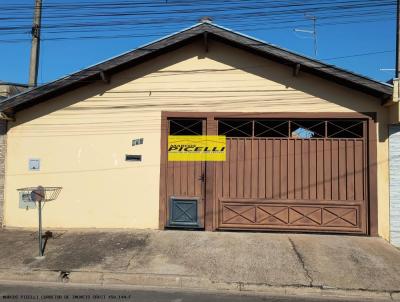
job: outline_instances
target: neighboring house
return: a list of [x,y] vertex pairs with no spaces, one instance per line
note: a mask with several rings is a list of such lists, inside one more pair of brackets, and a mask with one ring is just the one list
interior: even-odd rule
[[395,245],[400,247],[400,125],[393,125],[389,127],[389,153],[390,175],[390,220],[391,224],[390,241]]
[[[0,137],[0,175],[3,175],[0,178],[0,200],[2,201],[0,204],[0,221],[2,221],[3,212],[4,196],[4,180],[6,145],[6,138],[3,134]],[[12,96],[20,93],[28,88],[28,85],[0,81],[0,102]],[[0,133],[4,133],[7,131],[6,126],[6,120],[0,120]]]
[[[64,187],[58,199],[45,205],[44,225],[56,228],[85,227],[108,228],[161,228],[183,226],[208,230],[268,230],[370,235],[389,239],[390,230],[388,125],[394,121],[391,112],[398,106],[393,100],[391,86],[291,52],[206,22],[4,101],[0,105],[0,110],[14,120],[8,122],[4,208],[4,225],[15,227],[35,227],[37,222],[37,212],[19,209],[18,188],[39,185]],[[227,135],[227,160],[223,162],[168,162],[167,157],[167,135]],[[38,166],[30,170],[30,164]]]
[[28,87],[28,85],[22,84],[12,83],[0,81],[0,101],[6,98],[10,97],[19,93],[27,89]]
[[[390,241],[395,245],[400,247],[400,123],[394,123],[389,126],[389,163],[390,185]],[[390,111],[391,120],[394,121],[399,120],[400,113],[399,102],[400,90],[399,83],[399,79],[392,81],[394,86],[393,93],[393,100],[397,105],[394,110]]]

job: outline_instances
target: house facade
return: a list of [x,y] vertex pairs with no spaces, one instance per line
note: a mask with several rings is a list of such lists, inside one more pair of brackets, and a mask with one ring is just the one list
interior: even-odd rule
[[[22,208],[17,189],[34,186],[61,186],[62,190],[57,200],[45,204],[44,226],[56,228],[152,228],[187,227],[205,230],[291,231],[380,236],[389,241],[391,216],[389,177],[389,125],[396,123],[397,103],[393,101],[392,87],[205,22],[178,33],[71,75],[0,102],[4,120],[3,147],[6,151],[3,165],[4,177],[3,225],[11,227],[35,227],[37,223],[36,210]],[[184,162],[168,161],[168,135],[226,135],[226,161]]]

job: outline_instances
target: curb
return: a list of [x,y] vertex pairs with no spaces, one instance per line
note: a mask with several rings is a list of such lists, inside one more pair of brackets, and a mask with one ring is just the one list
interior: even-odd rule
[[305,286],[299,285],[284,285],[254,284],[239,282],[220,282],[193,276],[177,275],[148,274],[117,272],[100,272],[78,271],[66,272],[62,271],[40,270],[31,270],[21,271],[0,269],[0,281],[17,281],[51,283],[78,285],[114,286],[115,285],[152,287],[200,290],[232,291],[246,293],[267,294],[295,296],[307,295],[308,296],[338,297],[374,299],[383,299],[395,301],[400,301],[400,291],[379,291],[355,289],[347,289]]

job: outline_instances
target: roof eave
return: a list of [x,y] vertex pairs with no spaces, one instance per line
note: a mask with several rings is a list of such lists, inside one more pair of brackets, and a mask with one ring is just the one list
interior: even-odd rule
[[[393,93],[391,86],[365,77],[334,66],[323,63],[294,53],[280,48],[276,46],[264,43],[245,36],[233,33],[222,31],[210,31],[211,36],[213,35],[226,42],[230,43],[234,42],[238,46],[257,53],[257,54],[286,65],[293,66],[300,64],[302,70],[334,81],[338,83],[366,93],[379,98],[390,98]],[[235,37],[229,36],[231,34],[235,34]],[[240,40],[234,38],[238,36]],[[282,56],[283,52],[286,56]]]
[[365,77],[303,56],[267,43],[258,40],[226,29],[206,22],[208,23],[202,23],[134,50],[95,65],[45,85],[27,91],[0,102],[0,111],[5,112],[18,111],[41,102],[72,89],[88,84],[93,80],[102,80],[101,73],[113,73],[133,66],[160,54],[183,45],[203,34],[208,32],[208,38],[212,38],[222,40],[237,47],[245,49],[272,60],[291,66],[300,65],[302,71],[316,75],[363,92],[369,94],[382,100],[386,100],[392,97],[392,87]]

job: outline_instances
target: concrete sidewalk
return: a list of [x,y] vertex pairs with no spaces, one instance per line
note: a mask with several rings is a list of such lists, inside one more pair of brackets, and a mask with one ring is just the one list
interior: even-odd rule
[[400,299],[400,251],[381,239],[375,238],[326,235],[282,234],[256,233],[169,231],[134,230],[114,231],[53,231],[53,238],[49,239],[45,253],[47,258],[37,261],[37,233],[33,231],[13,230],[0,230],[0,280],[15,280],[101,284],[117,284],[196,288],[268,291],[293,294],[306,293],[333,295],[351,295],[381,298]]

